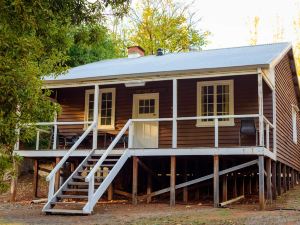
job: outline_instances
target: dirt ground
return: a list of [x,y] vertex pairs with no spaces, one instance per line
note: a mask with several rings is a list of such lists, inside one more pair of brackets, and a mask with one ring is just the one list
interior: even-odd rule
[[[230,206],[229,208],[215,209],[210,206],[204,205],[197,203],[189,205],[178,204],[174,207],[170,207],[167,203],[139,204],[134,206],[127,202],[118,202],[102,203],[98,204],[93,215],[87,216],[68,216],[46,215],[41,212],[43,204],[31,204],[32,194],[32,188],[31,179],[27,177],[19,182],[18,193],[18,203],[8,203],[8,194],[4,194],[0,196],[0,224],[95,224],[115,225],[120,224],[132,225],[174,225],[187,225],[189,224],[194,225],[199,224],[216,225],[223,224],[227,225],[240,224],[258,225],[269,224],[300,224],[300,184],[286,194],[277,199],[275,203],[268,207],[267,211],[257,211],[257,205],[249,204],[242,204],[238,203]],[[45,195],[46,188],[42,188],[40,195]]]

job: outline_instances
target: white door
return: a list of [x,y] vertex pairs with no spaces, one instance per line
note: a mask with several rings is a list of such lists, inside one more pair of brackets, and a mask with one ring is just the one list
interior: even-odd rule
[[[159,93],[148,93],[144,94],[133,94],[133,118],[145,119],[150,118],[159,118]],[[158,126],[159,126],[158,122],[135,122],[134,125],[133,148],[158,148]]]

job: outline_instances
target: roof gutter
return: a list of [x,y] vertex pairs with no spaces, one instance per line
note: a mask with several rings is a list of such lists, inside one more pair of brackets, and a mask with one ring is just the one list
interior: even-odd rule
[[95,83],[103,84],[107,84],[126,83],[138,80],[149,81],[170,80],[175,78],[179,79],[190,78],[197,78],[216,77],[234,75],[242,75],[257,74],[257,68],[269,68],[269,64],[263,64],[259,65],[244,66],[234,67],[212,68],[197,70],[191,70],[171,71],[159,72],[147,73],[133,74],[115,75],[111,76],[91,77],[77,79],[59,80],[48,80],[44,81],[44,88],[60,88],[69,87],[90,86],[95,85]]

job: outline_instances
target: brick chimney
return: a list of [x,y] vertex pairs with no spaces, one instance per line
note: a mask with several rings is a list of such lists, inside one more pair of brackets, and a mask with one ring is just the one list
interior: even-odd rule
[[128,58],[136,58],[141,57],[145,55],[145,53],[144,49],[139,46],[131,46],[127,48],[128,50]]

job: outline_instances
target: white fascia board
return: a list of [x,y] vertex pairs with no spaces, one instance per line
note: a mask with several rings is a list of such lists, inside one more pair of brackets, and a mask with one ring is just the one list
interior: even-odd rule
[[[44,84],[44,88],[50,89],[53,88],[81,87],[89,86],[93,86],[96,84],[102,85],[119,84],[124,84],[136,81],[142,82],[159,81],[178,79],[186,79],[205,78],[222,77],[226,76],[247,75],[257,74],[257,67],[251,67],[249,68],[244,68],[234,69],[236,68],[217,69],[208,71],[204,71],[192,72],[194,71],[177,72],[177,71],[165,73],[164,72],[158,73],[149,74],[125,75],[106,77],[97,77],[82,79],[65,80],[45,81]],[[268,65],[261,65],[261,67],[266,68]]]
[[269,62],[270,66],[268,67],[272,68],[276,68],[275,67],[283,58],[292,48],[292,44],[290,43],[280,54]]

